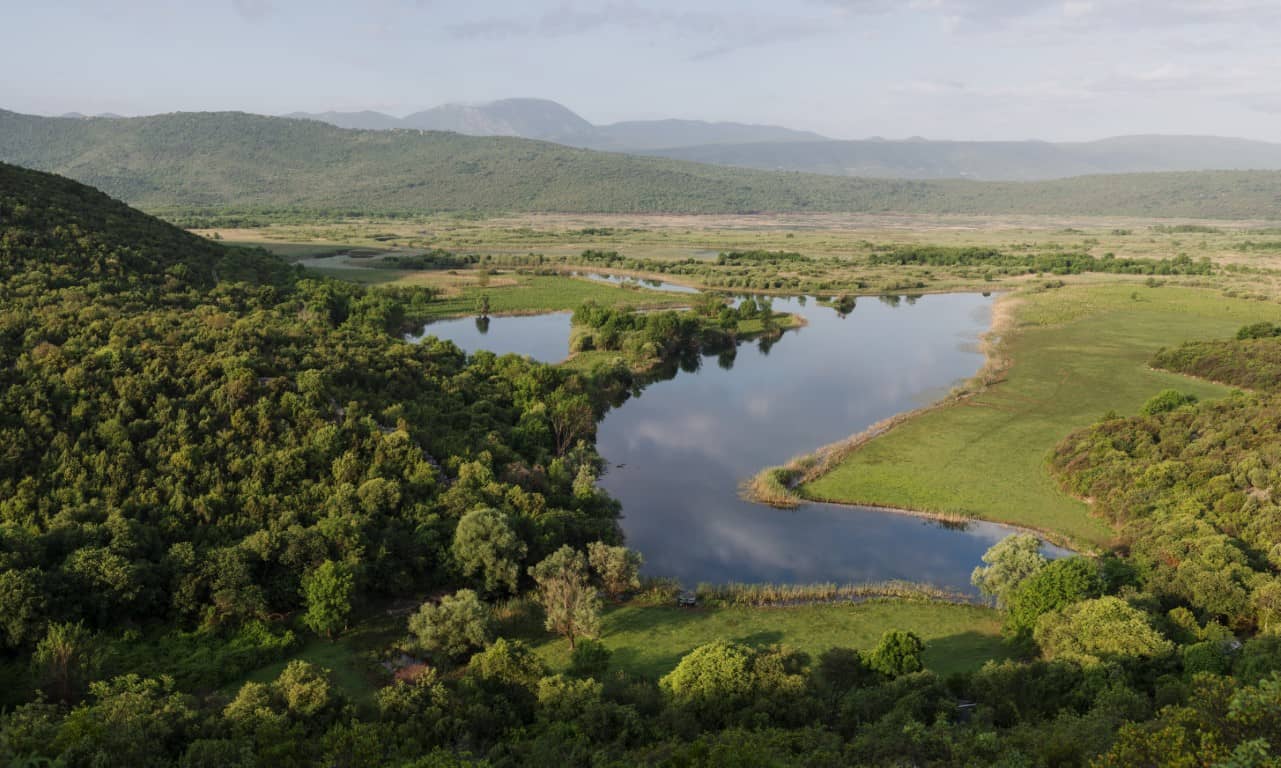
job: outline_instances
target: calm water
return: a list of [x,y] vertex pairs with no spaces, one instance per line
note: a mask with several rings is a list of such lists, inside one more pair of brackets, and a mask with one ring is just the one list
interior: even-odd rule
[[488,350],[500,355],[510,353],[526,355],[536,360],[549,363],[559,362],[568,356],[571,313],[563,312],[539,315],[480,318],[471,317],[438,321],[427,325],[420,334],[407,337],[414,342],[430,336],[452,341],[467,352]]
[[630,285],[659,291],[690,294],[701,293],[698,289],[687,286],[653,279],[589,272],[572,272],[574,276],[582,277],[599,282],[605,282],[617,285]]
[[[622,502],[627,543],[645,554],[647,574],[677,577],[690,587],[701,581],[858,582],[904,579],[970,591],[969,575],[986,549],[1013,529],[979,521],[959,528],[916,517],[863,508],[813,503],[787,512],[740,500],[737,486],[760,469],[853,434],[882,419],[932,401],[982,366],[976,339],[988,326],[992,299],[974,294],[929,295],[913,300],[862,298],[846,318],[810,299],[774,299],[775,310],[803,314],[810,324],[769,344],[745,343],[734,354],[698,358],[696,371],[682,370],[669,380],[656,382],[607,414],[598,431],[598,449],[610,465],[600,484]],[[515,351],[548,361],[564,358],[568,334],[568,315],[493,319],[486,335],[477,334],[475,320],[440,322],[426,329],[469,350]]]

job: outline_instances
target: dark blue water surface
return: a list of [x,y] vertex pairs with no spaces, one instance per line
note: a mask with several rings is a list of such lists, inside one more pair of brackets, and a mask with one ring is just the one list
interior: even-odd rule
[[[744,343],[735,354],[701,357],[696,371],[681,370],[668,380],[656,382],[607,414],[598,431],[598,449],[610,465],[599,484],[623,503],[622,525],[629,545],[644,554],[647,574],[677,577],[690,587],[699,582],[862,582],[903,579],[970,591],[969,575],[986,549],[1015,529],[981,521],[957,527],[891,511],[813,503],[788,512],[740,500],[737,487],[759,470],[862,430],[875,422],[935,400],[957,382],[974,374],[983,362],[976,340],[988,328],[992,298],[973,294],[948,294],[915,298],[860,299],[853,312],[844,317],[810,299],[777,298],[774,309],[803,315],[809,324],[770,343]],[[559,360],[567,354],[568,315],[493,318],[486,334],[478,334],[474,319],[434,323],[426,331],[468,348],[527,354],[541,360]]]

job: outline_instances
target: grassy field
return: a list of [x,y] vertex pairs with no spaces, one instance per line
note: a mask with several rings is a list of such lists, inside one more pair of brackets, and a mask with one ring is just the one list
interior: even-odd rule
[[1004,347],[1012,362],[1007,379],[974,398],[920,415],[865,445],[830,472],[799,489],[809,498],[881,505],[974,516],[1056,532],[1076,542],[1104,544],[1112,537],[1109,529],[1088,515],[1087,505],[1062,493],[1046,471],[1047,452],[1072,429],[1091,423],[1110,410],[1132,415],[1151,395],[1171,386],[1210,399],[1228,392],[1224,387],[1150,369],[1146,366],[1156,349],[1188,340],[1230,336],[1242,324],[1281,316],[1275,304],[1231,299],[1216,291],[1185,288],[1102,285],[1070,287],[1030,296],[1016,309],[1017,325]]
[[[887,629],[911,630],[926,642],[925,662],[928,668],[942,674],[975,669],[988,660],[1009,655],[1000,638],[1000,617],[994,610],[976,606],[926,602],[888,601],[853,604],[837,604],[782,608],[683,608],[629,605],[608,610],[603,617],[601,640],[613,653],[611,666],[638,675],[658,677],[673,669],[681,657],[699,645],[720,639],[761,646],[781,643],[815,655],[833,647],[872,648]],[[562,638],[547,638],[536,644],[536,652],[555,670],[566,668],[569,657],[568,643]]]

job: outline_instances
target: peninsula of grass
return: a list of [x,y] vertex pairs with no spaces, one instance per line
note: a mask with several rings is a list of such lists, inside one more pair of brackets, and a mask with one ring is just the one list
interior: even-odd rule
[[[1008,658],[1009,651],[1000,637],[1001,615],[987,607],[936,602],[886,600],[861,603],[813,605],[781,608],[715,607],[684,608],[630,604],[606,610],[602,618],[601,642],[612,651],[611,669],[645,677],[658,677],[672,670],[683,656],[700,645],[720,639],[757,646],[781,644],[815,655],[834,647],[872,649],[886,630],[914,631],[925,641],[925,667],[943,675],[976,669],[988,660]],[[540,633],[530,636],[537,654],[555,670],[562,671],[569,665],[569,649],[565,639]]]
[[[587,301],[594,301],[604,306],[633,309],[675,308],[689,305],[691,296],[628,286],[620,286],[589,279],[555,275],[503,274],[490,276],[487,284],[481,284],[475,274],[451,275],[447,273],[413,272],[402,276],[388,284],[407,285],[425,285],[441,291],[441,298],[431,304],[432,316],[439,318],[474,315],[481,297],[488,297],[490,315],[527,314],[573,310]],[[348,270],[338,277],[347,278],[350,272],[362,273],[366,270]],[[382,271],[367,270],[379,275],[389,274]]]
[[796,489],[806,499],[884,506],[992,520],[1034,528],[1070,544],[1106,545],[1113,531],[1090,515],[1087,504],[1064,493],[1048,473],[1046,461],[1053,446],[1074,429],[1092,423],[1110,411],[1132,415],[1153,394],[1171,387],[1209,400],[1227,394],[1227,387],[1149,368],[1154,352],[1189,340],[1228,337],[1244,324],[1275,318],[1274,304],[1227,298],[1219,291],[1171,286],[1098,285],[1065,287],[1016,297],[1015,320],[998,351],[1011,362],[1005,379],[975,395],[909,418],[846,455],[826,472]]

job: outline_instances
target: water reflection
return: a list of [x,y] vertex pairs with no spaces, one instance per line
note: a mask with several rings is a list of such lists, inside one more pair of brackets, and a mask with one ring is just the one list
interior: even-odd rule
[[619,285],[627,285],[643,287],[649,289],[675,293],[696,294],[700,292],[697,288],[653,279],[601,273],[576,271],[570,274],[577,277],[584,277],[591,280]]
[[647,573],[677,577],[688,584],[704,581],[870,581],[906,578],[969,591],[969,576],[984,551],[1012,529],[983,521],[957,524],[863,508],[811,503],[791,512],[741,501],[736,494],[739,483],[761,468],[844,437],[893,414],[919,406],[951,384],[974,373],[983,362],[973,343],[989,323],[990,299],[975,295],[943,295],[865,303],[844,319],[831,307],[784,298],[775,299],[776,310],[804,314],[809,325],[775,339],[742,346],[732,355],[717,354],[717,364],[650,385],[641,396],[608,413],[598,432],[598,449],[612,465],[600,484],[622,502],[627,543],[645,553]]
[[[855,582],[906,579],[969,591],[969,575],[988,547],[1013,529],[986,522],[953,523],[865,508],[812,504],[784,512],[738,499],[737,486],[759,469],[855,433],[876,422],[939,397],[952,384],[973,374],[983,362],[975,340],[989,325],[991,297],[970,294],[897,297],[861,302],[847,315],[816,301],[775,297],[774,309],[803,315],[809,323],[803,328],[703,357],[694,353],[672,363],[640,396],[626,399],[608,413],[598,430],[598,448],[610,465],[600,484],[622,502],[627,543],[645,554],[647,574],[677,577],[690,586],[700,581]],[[569,342],[569,314],[444,321],[428,326],[423,333],[450,339],[469,351],[517,352],[548,362],[565,358]]]
[[567,357],[571,317],[569,313],[553,313],[544,315],[469,317],[438,321],[426,325],[421,333],[406,337],[411,341],[418,342],[429,336],[452,341],[465,351],[472,352],[484,349],[500,355],[510,353],[526,355],[543,362],[555,363]]

